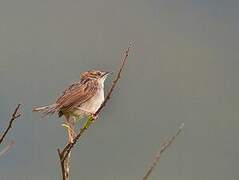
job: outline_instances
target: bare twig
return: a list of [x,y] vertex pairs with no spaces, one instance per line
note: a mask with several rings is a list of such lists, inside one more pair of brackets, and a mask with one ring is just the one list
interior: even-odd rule
[[62,153],[61,153],[59,148],[57,149],[60,161],[61,166],[62,176],[63,180],[68,180],[69,178],[69,171],[66,170],[66,163],[68,167],[69,167],[68,163],[64,161],[66,160],[63,159]]
[[5,137],[9,131],[12,126],[14,120],[15,120],[21,116],[21,113],[18,113],[19,107],[20,109],[21,104],[18,104],[12,115],[11,119],[10,119],[8,127],[6,128],[2,134],[1,138],[0,139],[0,145],[2,143]]
[[153,161],[145,175],[142,180],[147,180],[150,175],[155,168],[159,161],[163,152],[173,143],[176,138],[181,132],[184,126],[184,124],[182,123],[179,128],[176,134],[169,139],[164,142],[161,146],[160,149],[156,155]]
[[129,55],[130,47],[131,49],[132,45],[130,42],[130,44],[126,51],[125,50],[125,55],[124,55],[121,67],[120,67],[116,77],[115,80],[114,80],[110,90],[107,95],[105,99],[101,105],[95,113],[94,116],[97,117],[97,116],[106,104],[108,100],[109,100],[114,89],[117,83],[121,76],[122,71],[125,65],[127,59]]
[[0,157],[4,154],[11,149],[11,147],[16,143],[12,140],[7,146],[6,145],[4,149],[0,151]]
[[90,127],[92,121],[93,123],[94,119],[95,118],[90,117],[87,121],[88,122],[87,124],[89,125],[84,125],[83,128],[81,128],[79,132],[75,138],[74,137],[73,141],[68,143],[64,148],[62,152],[63,157],[63,161],[65,160],[68,155],[71,151],[71,150],[78,141],[84,132]]
[[112,85],[106,97],[101,105],[98,109],[93,115],[89,117],[85,125],[81,128],[79,132],[75,137],[72,142],[68,142],[68,144],[64,147],[62,151],[61,152],[59,148],[58,151],[57,149],[60,160],[62,172],[63,180],[68,180],[66,167],[68,167],[70,166],[66,163],[69,163],[69,156],[74,145],[78,142],[81,137],[91,125],[93,121],[97,118],[103,108],[106,104],[108,100],[109,100],[114,89],[121,76],[122,71],[126,63],[126,61],[129,55],[130,50],[132,46],[131,42],[129,46],[126,50],[124,55],[122,59],[122,63],[119,69],[116,77],[112,84]]

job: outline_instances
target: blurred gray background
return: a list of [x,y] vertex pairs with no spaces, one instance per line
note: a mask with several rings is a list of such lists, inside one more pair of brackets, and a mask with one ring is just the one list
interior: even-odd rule
[[[238,99],[239,85],[238,81],[239,71],[239,1],[233,0],[97,0],[0,0],[0,7],[0,126],[1,130],[7,125],[10,113],[18,102],[23,102],[22,110],[24,115],[15,124],[5,143],[13,139],[17,142],[10,151],[0,158],[0,180],[60,180],[61,174],[56,149],[63,146],[65,142],[65,130],[61,126],[62,120],[55,116],[41,119],[40,114],[32,113],[32,108],[37,105],[45,105],[54,101],[68,85],[77,80],[81,72],[94,68],[115,71],[120,63],[121,56],[129,41],[133,41],[134,45],[127,66],[112,98],[100,117],[73,152],[72,169],[72,180],[80,179],[91,180],[136,180],[142,177],[163,140],[167,137],[174,134],[180,124],[185,123],[184,131],[164,155],[150,179],[179,180],[239,180],[239,122]],[[106,81],[106,88],[109,88],[113,75]]]

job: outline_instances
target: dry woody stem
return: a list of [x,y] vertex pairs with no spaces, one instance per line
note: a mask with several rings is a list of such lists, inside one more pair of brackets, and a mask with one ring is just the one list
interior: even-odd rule
[[108,101],[109,100],[114,89],[121,76],[122,71],[126,63],[131,47],[131,42],[129,46],[126,50],[123,57],[122,58],[122,63],[119,69],[115,79],[113,82],[111,87],[106,97],[101,105],[95,113],[88,118],[86,122],[75,137],[72,142],[68,142],[68,144],[64,147],[62,151],[60,149],[56,150],[58,151],[58,155],[60,159],[62,174],[63,180],[69,180],[69,159],[72,148],[74,147],[81,137],[91,125],[97,118],[100,113],[105,106]]
[[0,157],[10,150],[15,143],[12,139],[12,141],[0,151]]
[[[21,105],[22,104],[18,104],[11,116],[11,118],[7,127],[3,132],[0,139],[0,144],[2,144],[2,143],[6,137],[6,135],[10,132],[8,131],[12,128],[13,122],[21,116],[21,113],[19,113],[19,109]],[[1,156],[7,152],[12,146],[14,143],[14,141],[12,141],[0,152],[0,156]]]
[[21,104],[18,104],[14,111],[10,120],[9,123],[8,127],[6,128],[2,135],[0,139],[0,145],[2,143],[5,137],[9,131],[12,126],[14,120],[15,120],[21,116],[21,113],[18,113],[19,107],[20,109]]
[[161,145],[160,149],[156,155],[152,163],[146,173],[142,179],[143,180],[147,180],[151,174],[152,172],[155,168],[159,162],[162,154],[164,153],[167,148],[169,148],[169,146],[173,143],[176,138],[181,132],[184,126],[184,124],[182,123],[179,128],[175,135],[170,138]]

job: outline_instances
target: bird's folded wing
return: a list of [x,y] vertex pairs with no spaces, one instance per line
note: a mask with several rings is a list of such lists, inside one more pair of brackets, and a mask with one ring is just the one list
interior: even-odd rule
[[56,103],[58,107],[58,109],[64,109],[64,111],[67,111],[75,108],[80,106],[80,105],[84,103],[90,99],[96,94],[97,90],[97,81],[91,80],[83,83],[76,83],[72,85],[66,90],[64,91],[62,96],[58,98],[57,102]]

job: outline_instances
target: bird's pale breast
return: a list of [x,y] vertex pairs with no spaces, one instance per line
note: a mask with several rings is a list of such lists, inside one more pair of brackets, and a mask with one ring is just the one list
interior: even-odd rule
[[85,113],[86,112],[91,113],[95,113],[98,109],[104,100],[104,88],[102,87],[100,87],[99,90],[97,90],[96,94],[90,99],[84,103],[78,108],[82,110],[77,110],[73,113],[81,114],[81,115]]

